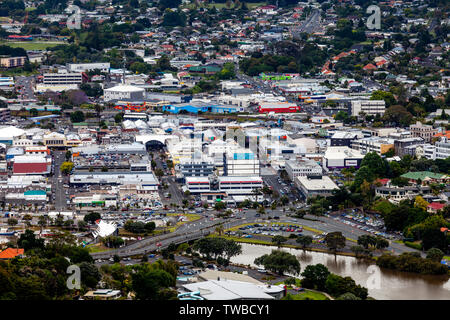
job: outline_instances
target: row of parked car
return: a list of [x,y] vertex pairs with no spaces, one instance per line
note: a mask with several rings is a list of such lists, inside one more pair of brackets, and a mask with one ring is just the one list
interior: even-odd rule
[[373,234],[379,236],[389,239],[394,239],[398,238],[395,235],[387,233],[378,229],[384,228],[384,224],[383,222],[359,215],[345,214],[345,213],[340,216],[334,218],[335,220],[339,220],[343,223],[359,229]]
[[[239,228],[242,232],[246,234],[249,233],[266,235],[273,236],[285,233],[297,233],[299,234],[303,232],[302,226],[296,225],[266,224],[262,224],[254,223],[256,224],[244,226]],[[237,234],[233,230],[227,233],[231,235]]]

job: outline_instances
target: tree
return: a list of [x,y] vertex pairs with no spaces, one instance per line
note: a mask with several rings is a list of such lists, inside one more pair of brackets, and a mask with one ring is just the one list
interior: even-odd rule
[[329,274],[325,283],[325,288],[326,292],[335,297],[339,296],[346,293],[351,293],[360,298],[365,300],[368,296],[368,292],[366,288],[361,287],[360,285],[356,285],[355,281],[350,277],[343,277],[333,274]]
[[10,226],[14,226],[18,224],[18,220],[14,218],[9,218],[7,221],[8,225]]
[[60,169],[61,173],[65,174],[66,175],[70,174],[74,167],[74,164],[75,163],[66,161],[61,164]]
[[140,269],[136,273],[132,274],[132,288],[136,295],[136,299],[141,300],[163,300],[163,289],[175,286],[175,277],[168,272],[164,270],[160,269],[151,269],[145,265],[142,265]]
[[101,275],[98,269],[95,265],[95,264],[87,262],[83,262],[78,266],[80,267],[81,275],[81,280],[82,284],[83,284],[89,288],[94,288],[96,287],[98,282],[101,278]]
[[151,233],[152,232],[155,230],[156,226],[155,222],[151,221],[145,224],[145,229],[146,231]]
[[92,212],[90,213],[85,215],[83,220],[87,223],[91,223],[91,224],[95,222],[96,221],[101,219],[101,214],[97,212]]
[[277,250],[272,250],[271,254],[266,254],[260,257],[255,259],[254,263],[257,265],[263,265],[265,269],[278,273],[279,275],[283,275],[286,271],[292,274],[298,274],[300,270],[300,264],[296,257],[288,252]]
[[333,251],[335,254],[337,250],[337,249],[345,247],[345,243],[346,239],[345,238],[342,234],[341,232],[330,232],[332,233],[328,233],[325,237],[325,240],[327,247]]
[[360,245],[355,245],[350,248],[351,250],[355,255],[358,258],[368,252],[369,251],[362,246]]
[[382,119],[388,122],[392,122],[398,125],[401,125],[406,126],[410,124],[413,118],[413,115],[409,112],[403,106],[399,105],[394,105],[386,109],[385,114],[384,114]]
[[280,247],[282,243],[286,242],[287,240],[286,238],[280,235],[277,235],[272,238],[272,243],[276,244],[278,248],[279,247]]
[[313,238],[310,236],[305,236],[301,235],[297,237],[296,242],[300,244],[304,250],[307,246],[308,246],[312,244]]
[[28,229],[24,231],[26,232],[22,234],[21,234],[19,239],[17,242],[18,246],[26,251],[34,249],[44,249],[44,239],[37,239],[33,231]]
[[360,300],[362,299],[358,297],[352,293],[345,293],[341,295],[335,300]]
[[375,152],[370,152],[366,154],[361,162],[361,167],[363,166],[367,166],[374,176],[379,177],[384,177],[386,173],[387,167],[387,162],[383,159]]
[[424,198],[418,195],[418,196],[415,197],[414,207],[415,207],[419,208],[423,210],[427,210],[427,208],[429,204]]
[[426,258],[440,263],[442,259],[444,256],[444,252],[441,250],[437,248],[432,248],[427,251],[427,253]]
[[325,283],[327,278],[330,273],[327,267],[322,264],[318,264],[314,265],[308,265],[305,269],[301,274],[302,278],[302,286],[306,288],[316,289],[317,290],[323,291],[325,287]]
[[85,120],[85,116],[83,112],[81,111],[75,111],[70,114],[70,118],[72,123],[79,123],[84,121]]
[[372,245],[372,246],[376,246],[377,242],[377,238],[373,236],[369,235],[362,235],[358,237],[357,242],[358,244],[363,246],[366,250],[367,249]]
[[389,247],[389,241],[383,238],[379,237],[377,237],[376,244],[376,248],[379,249],[383,249]]

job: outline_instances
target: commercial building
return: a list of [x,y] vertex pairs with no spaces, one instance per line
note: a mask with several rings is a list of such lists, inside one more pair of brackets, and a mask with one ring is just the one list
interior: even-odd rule
[[24,56],[16,57],[10,57],[0,56],[0,67],[5,68],[9,68],[20,67],[24,66],[27,59],[28,58]]
[[76,172],[71,175],[70,180],[70,184],[81,185],[93,184],[110,185],[114,185],[135,184],[145,186],[156,186],[160,185],[158,181],[152,172],[135,172],[129,171],[127,172]]
[[191,194],[195,194],[206,193],[211,191],[210,181],[208,177],[186,177],[185,182],[186,180],[186,185],[187,189]]
[[374,116],[378,115],[382,116],[385,112],[385,101],[383,100],[352,100],[350,104],[351,114],[353,116],[358,116],[362,113],[365,115],[370,115]]
[[397,140],[394,141],[394,145],[395,153],[396,155],[401,157],[408,154],[408,155],[415,156],[417,146],[425,144],[423,138],[419,137],[411,137],[413,138],[408,138]]
[[351,141],[351,148],[358,151],[364,155],[368,153],[373,152],[377,153],[378,155],[382,155],[386,153],[391,150],[395,151],[394,143],[394,139],[374,137],[364,138]]
[[73,84],[78,85],[82,83],[83,81],[83,77],[81,72],[60,72],[56,73],[44,73],[43,76],[43,84],[46,85],[68,85]]
[[262,201],[262,196],[258,195],[255,199],[255,190],[263,188],[263,181],[261,177],[249,176],[240,176],[238,177],[218,177],[218,190],[227,194],[230,199],[236,202],[242,202],[247,199],[257,201]]
[[285,162],[285,169],[291,181],[294,181],[296,177],[301,176],[321,176],[323,172],[323,167],[316,162],[311,160],[290,160]]
[[184,177],[207,177],[212,175],[214,170],[214,164],[212,159],[181,159],[178,165],[181,173]]
[[299,176],[294,179],[296,185],[300,191],[302,195],[306,198],[317,196],[330,196],[334,190],[339,189],[337,185],[327,176]]
[[349,147],[351,146],[351,142],[359,138],[360,138],[364,137],[362,133],[355,132],[337,131],[339,132],[336,132],[331,136],[330,141],[331,146],[345,146]]
[[445,159],[449,157],[450,157],[450,142],[448,138],[446,137],[442,137],[440,140],[435,143],[435,155],[434,159]]
[[51,167],[51,159],[43,156],[31,155],[25,155],[21,156],[14,156],[13,172],[14,174],[23,175],[28,175],[32,174],[45,175],[50,173]]
[[239,148],[235,148],[224,153],[224,176],[260,176],[260,164],[258,159],[256,155],[249,149]]
[[141,101],[145,99],[145,89],[134,86],[128,85],[120,85],[110,88],[104,90],[104,101],[108,102],[109,101],[118,100]]
[[67,65],[68,69],[72,72],[87,72],[91,71],[98,70],[101,72],[105,72],[105,73],[109,72],[110,68],[110,63],[108,62],[100,62],[96,63],[87,63],[69,64]]
[[257,285],[252,283],[232,280],[222,280],[211,280],[188,284],[183,285],[184,292],[183,290],[178,296],[181,301],[185,297],[189,298],[193,293],[197,293],[199,298],[202,300],[271,300],[280,299],[283,295],[284,290],[281,286],[271,285]]
[[431,125],[425,125],[418,121],[417,120],[416,124],[410,126],[410,130],[411,132],[413,137],[418,137],[422,138],[425,142],[431,142],[432,138],[438,131],[437,129],[433,128],[433,126]]
[[261,102],[258,107],[259,114],[260,113],[286,113],[299,112],[301,111],[301,107],[295,104],[287,102]]
[[381,186],[375,188],[375,196],[377,196],[388,200],[393,203],[398,203],[403,200],[410,199],[414,199],[418,195],[425,195],[432,194],[431,188],[427,186],[420,186],[414,185],[416,186],[406,186],[402,187],[392,186]]
[[339,169],[352,167],[359,168],[361,162],[364,157],[359,151],[351,149],[347,147],[328,147],[326,151],[325,151],[323,164],[324,168],[333,169]]

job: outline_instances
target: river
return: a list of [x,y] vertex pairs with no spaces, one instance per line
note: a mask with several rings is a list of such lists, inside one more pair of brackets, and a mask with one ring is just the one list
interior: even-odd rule
[[[325,265],[333,273],[343,276],[349,276],[353,278],[357,284],[361,285],[367,288],[370,296],[378,300],[450,300],[450,279],[440,276],[435,276],[421,275],[385,269],[381,269],[372,264],[358,260],[354,257],[342,256],[310,251],[305,251],[298,249],[282,248],[286,251],[296,256],[300,263],[302,272],[306,266],[320,263]],[[231,262],[257,267],[253,263],[256,258],[265,254],[269,254],[275,247],[242,243],[242,254],[232,258]]]

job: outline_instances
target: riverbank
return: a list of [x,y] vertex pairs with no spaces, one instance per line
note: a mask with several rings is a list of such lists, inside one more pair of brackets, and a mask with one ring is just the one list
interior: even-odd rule
[[[447,276],[425,275],[394,270],[376,267],[373,262],[348,256],[317,252],[291,248],[283,248],[283,249],[296,256],[300,263],[301,269],[301,273],[309,265],[323,264],[333,273],[343,277],[351,277],[358,284],[369,289],[369,296],[377,300],[450,300],[450,281]],[[242,243],[242,254],[231,258],[231,262],[249,267],[258,268],[254,263],[255,259],[265,254],[268,254],[277,247],[272,246]]]
[[[375,257],[356,257],[355,253],[350,252],[336,251],[336,252],[323,248],[307,247],[303,248],[303,247],[299,245],[289,244],[281,244],[278,248],[288,248],[301,250],[306,251],[310,251],[330,254],[337,255],[353,257],[359,259],[372,261],[373,263],[376,261]],[[224,235],[220,237],[232,240],[236,241],[236,242],[252,244],[276,247],[273,242],[252,238],[244,238]],[[220,235],[214,234],[208,236],[211,237],[217,237]]]

